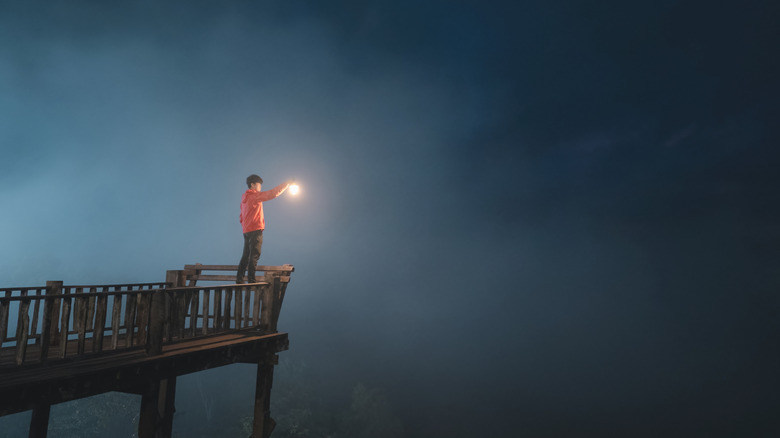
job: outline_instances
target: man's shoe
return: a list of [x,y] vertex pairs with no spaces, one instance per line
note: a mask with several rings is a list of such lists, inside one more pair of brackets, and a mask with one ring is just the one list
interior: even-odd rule
[[248,283],[257,283],[257,280],[253,278],[249,278],[251,279],[248,279]]
[[236,279],[236,284],[244,284],[244,281],[241,279]]

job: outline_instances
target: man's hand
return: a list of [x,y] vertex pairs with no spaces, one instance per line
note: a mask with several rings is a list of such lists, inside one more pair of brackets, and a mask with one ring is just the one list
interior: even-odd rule
[[290,188],[290,192],[292,195],[296,195],[298,193],[299,189],[298,185],[296,183],[295,179],[288,180],[286,188]]

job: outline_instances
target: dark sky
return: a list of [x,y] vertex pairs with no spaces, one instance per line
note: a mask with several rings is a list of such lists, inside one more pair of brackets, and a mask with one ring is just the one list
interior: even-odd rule
[[384,389],[411,437],[616,436],[779,436],[780,230],[778,97],[780,68],[777,2],[628,1],[541,1],[123,2],[1,2],[0,18],[0,284],[7,287],[61,280],[73,284],[163,280],[164,271],[192,263],[237,264],[242,244],[238,205],[247,174],[260,173],[269,187],[295,176],[303,192],[266,203],[267,228],[262,263],[296,265],[279,325],[291,338],[290,357],[306,361],[333,390],[360,382]]

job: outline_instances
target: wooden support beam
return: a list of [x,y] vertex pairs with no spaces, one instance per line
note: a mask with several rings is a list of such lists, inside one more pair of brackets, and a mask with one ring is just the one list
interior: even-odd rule
[[50,414],[50,404],[45,403],[35,407],[32,412],[29,434],[29,438],[46,438],[47,434]]
[[270,397],[273,378],[273,369],[275,364],[279,362],[277,354],[268,354],[258,361],[253,424],[253,429],[251,438],[269,438],[276,425],[275,421],[270,417]]
[[170,438],[172,434],[173,417],[175,412],[175,397],[176,377],[167,378],[152,382],[142,395],[138,433],[138,438]]

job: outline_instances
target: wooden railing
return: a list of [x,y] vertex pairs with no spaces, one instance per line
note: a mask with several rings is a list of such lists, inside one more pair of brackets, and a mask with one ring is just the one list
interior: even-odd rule
[[267,272],[260,283],[205,286],[171,287],[184,284],[188,271],[168,271],[168,282],[138,284],[63,286],[61,282],[47,282],[46,287],[0,288],[0,367],[37,363],[142,347],[151,355],[160,354],[164,344],[201,336],[206,336],[233,330],[249,329],[274,333],[291,268]]

